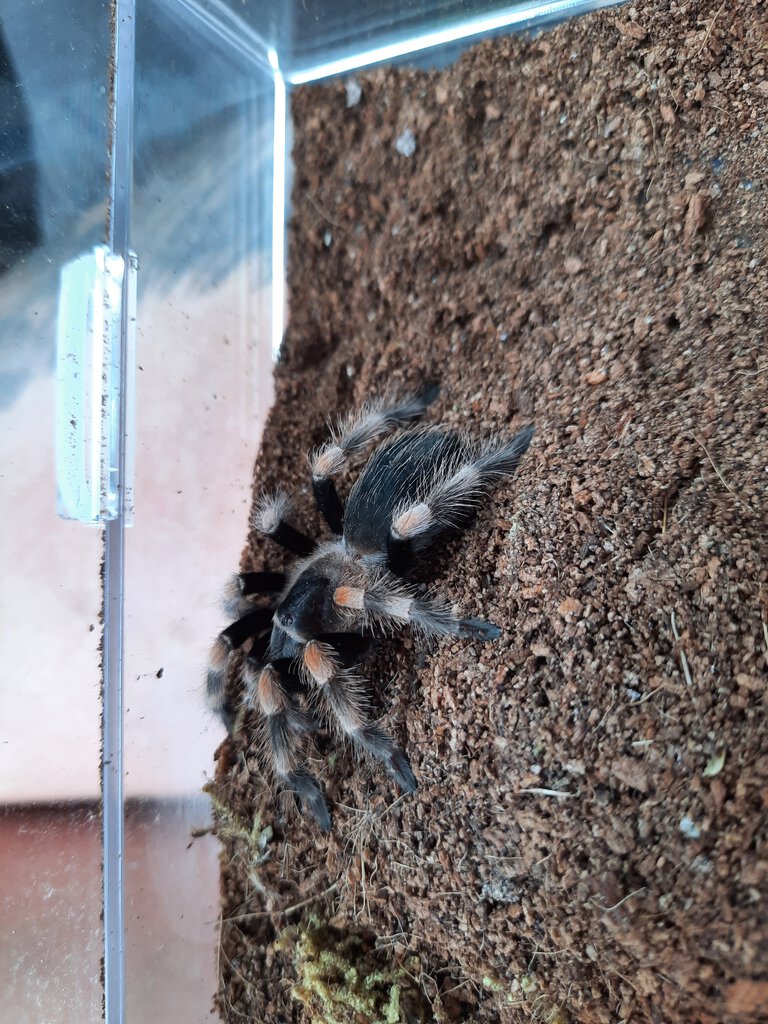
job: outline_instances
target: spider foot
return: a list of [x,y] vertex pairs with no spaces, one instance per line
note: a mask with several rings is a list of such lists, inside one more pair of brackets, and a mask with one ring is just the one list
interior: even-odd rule
[[376,726],[369,726],[355,732],[353,738],[365,749],[384,764],[392,776],[404,792],[411,793],[417,788],[417,782],[406,755],[393,741],[389,736]]
[[458,635],[464,637],[474,637],[479,639],[488,641],[497,639],[501,634],[501,629],[493,623],[478,619],[463,619],[458,621]]
[[323,831],[329,831],[331,826],[331,818],[322,788],[317,780],[308,772],[301,770],[296,770],[288,774],[285,779],[285,786],[292,790],[298,799],[302,809],[308,812],[316,820]]

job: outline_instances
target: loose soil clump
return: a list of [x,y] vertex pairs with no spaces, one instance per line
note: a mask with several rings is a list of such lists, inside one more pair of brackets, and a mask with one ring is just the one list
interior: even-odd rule
[[[396,966],[419,958],[420,983],[437,1020],[749,1024],[768,1020],[768,752],[766,748],[768,581],[765,498],[768,476],[768,24],[764,2],[647,2],[590,15],[535,37],[486,41],[445,71],[379,70],[357,76],[359,93],[340,82],[299,89],[293,95],[295,181],[290,236],[290,322],[276,376],[276,399],[255,472],[255,490],[283,487],[295,495],[297,521],[319,534],[304,453],[324,440],[324,421],[386,388],[442,382],[430,419],[483,436],[535,423],[536,436],[513,482],[495,495],[471,531],[445,545],[424,568],[424,578],[468,617],[485,617],[503,627],[495,644],[449,639],[426,646],[403,634],[381,648],[364,669],[377,694],[383,722],[409,753],[420,789],[401,799],[387,774],[321,735],[310,753],[335,817],[326,836],[269,789],[249,748],[257,724],[248,717],[219,751],[215,795],[230,817],[224,842],[220,1010],[226,1021],[307,1021],[303,1004],[291,999],[294,965],[275,940],[305,912],[374,937]],[[243,556],[243,568],[279,567],[285,557],[254,533]]]

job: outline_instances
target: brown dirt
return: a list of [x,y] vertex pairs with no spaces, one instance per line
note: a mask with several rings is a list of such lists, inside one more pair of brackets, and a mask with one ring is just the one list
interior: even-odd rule
[[[425,649],[403,634],[366,666],[387,725],[407,748],[421,788],[402,800],[384,773],[321,738],[312,756],[333,805],[334,829],[325,837],[270,792],[245,752],[250,732],[240,732],[220,749],[216,795],[248,823],[256,812],[274,828],[256,890],[239,842],[225,837],[220,1010],[227,1021],[302,1020],[290,998],[291,964],[271,946],[277,930],[297,918],[284,910],[311,898],[341,926],[367,927],[397,953],[418,952],[437,1019],[492,1021],[754,1022],[768,1019],[768,760],[766,734],[768,583],[765,498],[768,476],[768,16],[764,2],[651,3],[589,15],[537,38],[485,42],[445,71],[381,70],[359,76],[363,99],[349,108],[343,83],[300,89],[293,95],[296,175],[290,241],[291,321],[276,378],[277,397],[256,469],[256,486],[290,488],[302,522],[318,531],[303,453],[323,439],[323,421],[388,385],[440,377],[443,392],[430,417],[481,435],[534,422],[537,435],[513,483],[496,495],[474,529],[442,550],[425,575],[468,616],[485,616],[505,628],[495,645],[447,640]],[[283,556],[252,535],[242,565],[278,565]],[[416,151],[405,157],[395,144],[406,128],[415,134]]]

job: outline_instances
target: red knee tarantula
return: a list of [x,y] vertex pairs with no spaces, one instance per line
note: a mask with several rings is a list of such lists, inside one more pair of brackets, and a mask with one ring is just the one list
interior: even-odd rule
[[[373,722],[366,685],[355,669],[369,651],[374,638],[405,624],[427,636],[455,635],[489,641],[501,634],[497,626],[480,620],[458,618],[438,599],[417,596],[416,587],[407,580],[418,556],[446,531],[469,526],[487,490],[514,472],[532,437],[531,426],[510,438],[476,442],[458,432],[439,427],[398,430],[417,421],[437,395],[437,386],[419,395],[372,402],[340,422],[329,441],[311,456],[313,491],[319,509],[334,536],[331,540],[316,542],[286,522],[291,505],[283,492],[261,498],[252,516],[253,527],[299,557],[287,572],[248,572],[234,576],[227,589],[225,608],[237,620],[217,637],[211,653],[207,682],[209,705],[230,724],[235,714],[225,692],[229,655],[241,646],[247,650],[244,671],[246,707],[258,709],[266,721],[266,744],[277,781],[293,792],[325,831],[330,827],[330,815],[320,783],[308,772],[303,754],[305,734],[321,728],[320,720],[330,720],[361,749],[382,761],[402,789],[411,793],[417,785],[406,754]],[[398,431],[373,453],[343,505],[333,479],[352,458],[392,430]]]

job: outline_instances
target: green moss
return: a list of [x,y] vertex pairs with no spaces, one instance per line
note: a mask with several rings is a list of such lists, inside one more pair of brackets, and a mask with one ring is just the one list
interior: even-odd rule
[[224,804],[209,790],[214,814],[214,831],[224,847],[224,858],[238,857],[244,867],[248,881],[254,892],[263,894],[266,890],[260,876],[260,867],[271,859],[272,853],[269,847],[274,834],[271,825],[263,826],[259,816],[255,815],[252,822],[240,818],[228,806]]
[[398,965],[392,965],[367,936],[334,928],[313,915],[299,925],[285,929],[275,943],[275,948],[292,956],[297,979],[291,995],[307,1007],[312,1024],[422,1024],[431,1019],[426,1002],[415,978],[420,968],[415,957]]
[[271,826],[262,827],[261,820],[257,814],[252,823],[242,820],[227,806],[210,793],[214,813],[215,825],[214,831],[220,840],[231,840],[243,843],[247,852],[248,861],[252,864],[262,863],[269,858],[267,847],[272,838],[272,830]]

